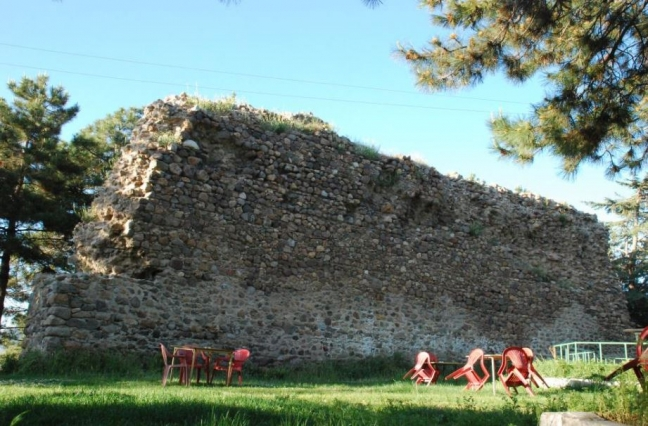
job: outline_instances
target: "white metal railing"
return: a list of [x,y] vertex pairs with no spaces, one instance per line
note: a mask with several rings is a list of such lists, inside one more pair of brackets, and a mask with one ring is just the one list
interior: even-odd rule
[[596,362],[607,361],[613,362],[624,361],[633,358],[635,354],[636,342],[590,342],[584,341],[582,342],[572,342],[557,344],[550,347],[554,358],[569,361],[598,361]]

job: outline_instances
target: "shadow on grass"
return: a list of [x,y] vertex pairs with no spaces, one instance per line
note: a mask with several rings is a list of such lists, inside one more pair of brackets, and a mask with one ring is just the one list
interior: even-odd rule
[[[446,381],[441,378],[436,385],[415,385],[411,380],[400,377],[373,377],[362,380],[358,379],[343,380],[321,379],[304,376],[303,378],[292,377],[287,379],[281,379],[246,377],[243,383],[243,387],[277,388],[275,387],[289,388],[317,386],[339,386],[363,388],[390,387],[400,384],[425,389],[441,385],[450,387],[463,388],[468,384],[464,379]],[[67,377],[54,377],[14,374],[6,376],[0,376],[0,385],[12,385],[16,384],[30,386],[53,385],[68,387],[80,386],[97,388],[116,383],[122,381],[131,385],[135,382],[145,385],[153,385],[162,383],[158,374],[136,377],[125,377],[121,375],[71,375]],[[214,388],[225,387],[224,381],[216,379],[209,386],[203,382],[199,384],[192,383],[191,387],[208,388]],[[173,386],[179,385],[175,376],[168,385]],[[490,381],[484,386],[484,390],[490,390],[492,385]],[[240,387],[234,380],[231,387],[235,388]]]
[[[25,385],[47,385],[99,387],[121,381],[131,383],[135,382],[145,384],[161,384],[161,374],[150,374],[133,377],[126,375],[88,374],[80,374],[65,376],[49,376],[25,374],[13,374],[11,375],[0,375],[0,385],[20,384]],[[306,375],[302,377],[276,378],[245,376],[243,382],[243,386],[266,387],[288,387],[323,386],[371,387],[392,386],[399,383],[415,386],[411,379],[402,379],[402,376],[394,377],[371,377],[364,379],[350,379],[346,380],[341,378],[329,379],[312,378]],[[437,384],[460,387],[465,387],[467,382],[461,379],[445,381],[441,378]],[[198,387],[224,387],[224,380],[216,378],[211,385],[206,385],[202,380]],[[178,384],[178,378],[176,374],[169,383],[174,386]],[[231,387],[235,388],[239,386],[234,378]],[[196,386],[194,377],[191,387]],[[418,385],[422,388],[430,387],[425,385]]]
[[8,425],[18,416],[14,425],[127,425],[131,426],[146,425],[280,425],[284,426],[293,425],[399,425],[481,425],[485,426],[518,425],[536,425],[537,417],[534,413],[517,410],[512,407],[505,407],[498,411],[477,410],[471,407],[451,408],[421,407],[399,402],[375,409],[362,404],[351,404],[338,401],[328,404],[316,404],[289,397],[276,397],[267,401],[260,401],[256,407],[240,406],[181,400],[159,401],[146,403],[136,397],[115,392],[97,392],[89,391],[82,395],[62,392],[42,401],[30,396],[12,401],[5,405],[0,413],[0,425]]

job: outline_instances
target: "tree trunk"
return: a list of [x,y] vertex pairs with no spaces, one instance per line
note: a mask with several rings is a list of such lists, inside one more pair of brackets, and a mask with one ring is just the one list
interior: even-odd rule
[[3,316],[5,303],[10,276],[10,263],[13,252],[12,248],[16,233],[16,224],[13,220],[9,222],[7,232],[7,243],[2,253],[2,256],[0,260],[0,325]]

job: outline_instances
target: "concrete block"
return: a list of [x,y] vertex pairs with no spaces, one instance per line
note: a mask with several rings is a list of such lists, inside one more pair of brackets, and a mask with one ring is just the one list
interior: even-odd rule
[[541,414],[539,426],[623,426],[623,424],[606,420],[591,412],[546,412]]

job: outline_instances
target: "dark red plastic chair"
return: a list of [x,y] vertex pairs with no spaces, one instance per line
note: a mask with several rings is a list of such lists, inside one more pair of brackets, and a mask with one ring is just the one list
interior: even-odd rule
[[[209,358],[203,352],[199,352],[196,354],[195,363],[192,369],[196,371],[196,383],[200,383],[201,372],[205,370],[206,380],[209,384],[210,372],[210,362]],[[194,355],[194,349],[187,348],[182,350],[184,355],[187,366],[187,371],[191,370],[192,359]]]
[[[232,365],[232,372],[236,372],[238,375],[238,382],[240,387],[242,385],[243,377],[242,371],[244,363],[247,361],[250,356],[250,351],[247,349],[238,349],[234,351]],[[229,367],[229,357],[218,357],[213,364],[213,370],[214,370],[209,378],[209,384],[212,381],[216,371],[223,371],[227,372]],[[231,377],[226,377],[226,385],[231,381]]]
[[523,348],[519,347],[510,347],[505,349],[502,355],[502,363],[498,371],[498,376],[507,394],[511,396],[510,388],[512,387],[517,394],[517,387],[522,386],[531,396],[535,396],[531,387],[531,375],[529,366],[529,362]]
[[639,382],[643,388],[647,388],[643,371],[648,371],[648,327],[645,327],[639,335],[636,347],[636,357],[633,359],[625,363],[619,368],[615,370],[605,378],[606,381],[610,380],[616,376],[630,369],[633,370]]
[[434,367],[433,363],[438,361],[436,355],[426,352],[419,352],[416,357],[414,367],[407,372],[403,377],[403,379],[410,377],[416,385],[426,383],[428,386],[433,383],[436,383],[440,374],[440,371]]
[[[453,379],[457,379],[464,376],[468,382],[465,389],[475,390],[477,391],[483,388],[484,384],[489,380],[490,374],[484,363],[484,351],[478,348],[471,351],[468,357],[467,363],[462,367],[446,376],[444,380]],[[479,361],[483,375],[481,377],[475,369],[475,364]]]
[[172,377],[173,369],[178,369],[180,373],[180,383],[185,383],[188,373],[188,366],[186,360],[186,354],[184,351],[180,351],[174,355],[166,348],[164,344],[160,343],[160,347],[164,364],[162,380],[162,385],[165,386],[167,382]]
[[527,358],[529,364],[529,368],[530,376],[532,382],[536,387],[540,388],[539,382],[543,383],[548,389],[549,386],[544,379],[540,374],[535,368],[533,364],[534,356],[533,350],[527,347],[524,347],[523,350]]

